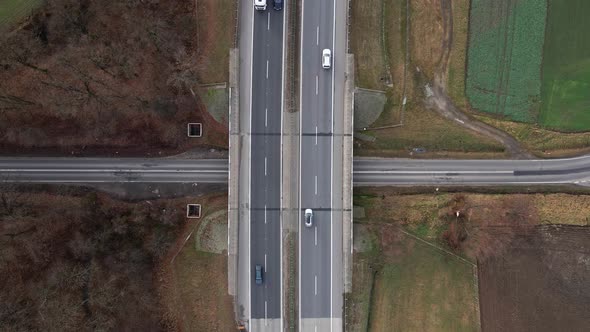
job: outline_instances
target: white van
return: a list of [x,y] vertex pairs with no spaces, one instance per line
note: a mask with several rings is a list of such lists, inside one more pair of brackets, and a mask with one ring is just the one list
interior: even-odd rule
[[266,10],[267,5],[267,1],[265,0],[254,0],[254,8],[259,11],[263,11]]

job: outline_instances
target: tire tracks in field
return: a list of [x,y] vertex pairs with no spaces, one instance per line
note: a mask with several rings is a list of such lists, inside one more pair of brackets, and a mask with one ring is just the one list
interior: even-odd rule
[[452,0],[440,0],[440,7],[443,26],[442,49],[436,68],[435,76],[432,88],[431,86],[432,95],[426,98],[426,105],[444,117],[451,120],[464,127],[495,140],[504,145],[506,151],[515,159],[531,159],[535,157],[528,151],[513,137],[507,133],[494,127],[472,118],[456,107],[446,91],[446,85],[448,69],[448,65],[452,48],[453,36],[453,31]]

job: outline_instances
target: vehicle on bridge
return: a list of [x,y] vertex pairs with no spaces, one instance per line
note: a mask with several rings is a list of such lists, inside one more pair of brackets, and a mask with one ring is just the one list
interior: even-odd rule
[[267,6],[267,1],[265,0],[254,0],[254,8],[259,11],[263,11],[266,10]]
[[325,69],[329,69],[331,66],[331,50],[329,49],[324,49],[322,53],[322,67]]
[[312,209],[306,209],[305,212],[305,226],[307,227],[311,227],[313,223],[313,213]]
[[263,282],[263,270],[261,265],[259,264],[258,263],[255,267],[255,281],[257,285],[261,285]]
[[282,10],[283,8],[283,0],[274,0],[274,3],[273,8],[276,10]]

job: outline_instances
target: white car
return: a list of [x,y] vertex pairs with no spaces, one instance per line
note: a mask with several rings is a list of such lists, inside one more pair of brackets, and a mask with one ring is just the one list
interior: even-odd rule
[[263,11],[266,10],[267,5],[267,1],[265,0],[254,0],[254,8],[259,11]]
[[329,69],[331,66],[331,50],[329,49],[324,49],[322,52],[322,67],[325,69]]
[[312,209],[306,209],[305,212],[305,226],[307,227],[311,227],[313,223],[313,213]]

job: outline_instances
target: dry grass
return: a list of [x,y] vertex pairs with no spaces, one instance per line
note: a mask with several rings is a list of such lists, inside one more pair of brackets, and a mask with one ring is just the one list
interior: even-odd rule
[[370,331],[476,331],[478,324],[478,316],[476,303],[477,291],[475,287],[473,266],[409,237],[405,236],[393,243],[385,244],[389,246],[396,246],[401,256],[398,261],[385,264],[376,276],[371,309]]
[[233,47],[236,29],[237,20],[236,15],[236,7],[237,1],[233,0],[200,0],[196,2],[197,4],[197,31],[198,38],[197,42],[198,56],[200,63],[198,70],[199,79],[202,84],[213,83],[227,82],[229,78],[229,50]]
[[[406,93],[408,98],[404,118],[404,125],[400,127],[363,132],[376,138],[375,143],[357,140],[354,151],[358,155],[387,156],[399,156],[408,157],[412,148],[421,147],[428,151],[420,157],[465,158],[498,158],[505,157],[502,145],[486,137],[474,133],[425,109],[420,99],[423,93],[412,73],[417,65],[427,79],[432,79],[441,57],[443,33],[439,1],[419,0],[410,2],[410,60]],[[368,1],[353,1],[351,5],[351,26],[350,37],[351,49],[355,56],[357,85],[364,88],[380,89],[386,91],[388,99],[384,111],[372,127],[377,127],[398,124],[401,119],[401,106],[403,95],[403,76],[405,58],[406,22],[406,0],[370,0]],[[453,4],[454,34],[449,67],[449,87],[453,96],[464,96],[465,51],[467,38],[468,1],[462,0]],[[389,75],[393,79],[392,86],[384,85],[385,58],[389,61]],[[385,25],[381,26],[381,14]]]
[[467,44],[469,13],[469,8],[470,0],[452,0],[453,24],[453,40],[451,46],[451,50],[448,69],[448,74],[447,87],[448,93],[451,98],[459,108],[465,108],[467,105],[467,100],[465,94],[465,88]]
[[432,80],[440,58],[442,53],[442,44],[443,32],[440,0],[414,0],[410,2],[411,11],[410,20],[410,44],[412,69],[417,66],[428,78]]
[[175,282],[176,290],[175,298],[177,302],[175,308],[180,319],[181,331],[231,331],[235,326],[231,298],[227,293],[227,256],[222,254],[213,254],[196,251],[191,241],[180,253],[175,260],[174,267],[176,274]]
[[540,128],[535,125],[501,120],[480,115],[474,115],[477,119],[500,129],[515,137],[519,141],[523,143],[525,147],[535,154],[541,157],[563,157],[590,152],[590,133],[563,133]]
[[[227,256],[223,254],[215,254],[197,251],[195,245],[195,234],[200,221],[207,215],[212,214],[227,207],[227,200],[225,195],[212,195],[199,198],[203,205],[202,218],[186,227],[184,235],[180,236],[175,250],[171,250],[170,260],[175,257],[172,263],[164,267],[162,274],[164,280],[163,285],[160,289],[168,317],[180,331],[233,331],[235,326],[231,296],[228,295],[227,274]],[[185,244],[184,239],[194,230],[190,239]]]
[[428,240],[436,240],[446,222],[443,220],[449,209],[450,204],[456,196],[464,197],[465,204],[461,210],[469,217],[469,222],[487,224],[492,223],[494,219],[505,219],[509,216],[514,216],[516,212],[520,213],[522,218],[526,218],[530,224],[553,224],[590,225],[590,195],[554,194],[507,194],[503,195],[489,194],[455,193],[396,195],[389,193],[388,189],[366,190],[362,195],[355,195],[355,205],[368,207],[365,212],[367,221],[400,222],[413,232]]
[[366,1],[351,1],[351,20],[353,23],[350,27],[350,46],[355,56],[357,86],[364,88],[382,90],[386,89],[382,78],[387,75],[385,59],[382,46],[381,31],[381,6],[382,0],[370,0]]
[[420,154],[423,157],[470,158],[497,158],[504,157],[503,146],[495,141],[467,130],[440,116],[432,111],[426,109],[421,105],[408,105],[405,116],[405,124],[401,127],[363,132],[376,138],[375,142],[369,142],[356,140],[355,149],[355,155],[365,155],[389,157],[409,157],[412,148],[421,147],[426,149],[428,153]]

